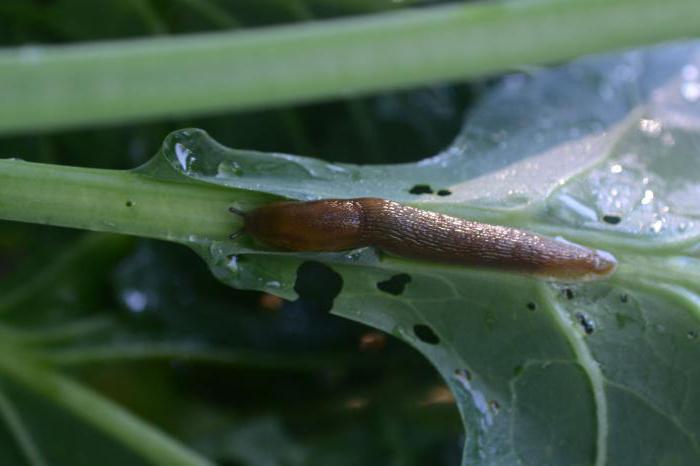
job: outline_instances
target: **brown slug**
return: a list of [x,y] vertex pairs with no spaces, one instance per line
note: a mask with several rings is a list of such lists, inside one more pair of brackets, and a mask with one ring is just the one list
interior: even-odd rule
[[481,267],[525,273],[560,279],[587,279],[609,275],[616,268],[616,260],[611,254],[572,243],[513,228],[479,223],[402,205],[392,201],[376,198],[358,198],[354,199],[332,199],[304,202],[284,202],[269,204],[245,213],[233,208],[229,210],[242,216],[245,222],[242,232],[248,233],[255,239],[269,246],[292,251],[340,251],[372,246],[395,256],[432,262]]

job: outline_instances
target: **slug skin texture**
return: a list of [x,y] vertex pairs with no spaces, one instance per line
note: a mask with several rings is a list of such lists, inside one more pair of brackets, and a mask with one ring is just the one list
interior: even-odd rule
[[512,271],[559,279],[587,279],[611,275],[616,266],[616,258],[604,251],[594,250],[562,240],[538,235],[524,230],[469,221],[441,214],[405,206],[395,202],[377,198],[360,198],[356,199],[333,199],[305,202],[285,202],[269,204],[242,215],[245,221],[244,231],[263,244],[290,251],[339,251],[372,246],[392,255],[424,261]]

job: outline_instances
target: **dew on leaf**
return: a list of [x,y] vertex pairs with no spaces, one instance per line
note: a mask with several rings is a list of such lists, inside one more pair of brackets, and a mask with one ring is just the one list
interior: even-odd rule
[[238,257],[235,255],[231,255],[227,257],[227,260],[226,267],[232,271],[237,271],[238,269]]
[[659,120],[653,119],[642,118],[639,123],[639,127],[642,132],[651,136],[658,136],[661,132],[662,128],[662,124]]
[[681,75],[684,80],[688,81],[692,81],[696,80],[700,77],[700,73],[695,65],[687,64],[682,67],[681,71]]
[[661,232],[663,230],[664,224],[663,220],[657,220],[651,224],[649,228],[653,233],[657,234]]
[[684,99],[689,102],[694,103],[700,99],[700,83],[696,82],[687,82],[682,84],[681,89],[681,93]]
[[191,151],[183,144],[179,142],[175,144],[175,154],[180,167],[184,172],[188,172],[191,165],[193,161],[193,156],[192,158]]

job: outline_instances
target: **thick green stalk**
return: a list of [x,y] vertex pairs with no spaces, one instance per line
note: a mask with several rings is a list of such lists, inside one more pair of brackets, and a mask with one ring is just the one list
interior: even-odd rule
[[402,11],[355,18],[245,31],[82,45],[14,48],[0,52],[0,132],[23,131],[152,118],[181,114],[207,113],[296,102],[419,85],[504,71],[519,65],[545,63],[572,58],[579,55],[700,34],[700,9],[696,0],[519,0],[508,2],[480,2]]
[[200,239],[222,239],[236,229],[238,220],[226,211],[234,201],[244,201],[250,194],[237,190],[202,184],[190,184],[158,180],[128,171],[90,169],[32,163],[16,160],[0,160],[0,218],[4,219],[134,235],[176,241],[196,241]]

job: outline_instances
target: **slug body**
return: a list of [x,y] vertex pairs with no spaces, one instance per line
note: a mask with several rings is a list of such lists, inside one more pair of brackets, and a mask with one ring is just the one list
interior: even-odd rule
[[607,252],[589,249],[579,245],[517,229],[474,222],[402,205],[396,202],[375,198],[333,199],[305,202],[286,202],[270,204],[243,214],[245,221],[244,231],[266,245],[293,251],[340,251],[369,246],[376,247],[392,255],[426,261],[506,270],[564,279],[586,279],[610,274],[616,266],[615,258]]

